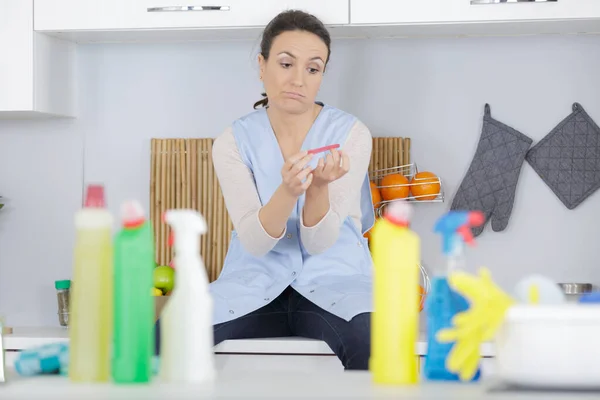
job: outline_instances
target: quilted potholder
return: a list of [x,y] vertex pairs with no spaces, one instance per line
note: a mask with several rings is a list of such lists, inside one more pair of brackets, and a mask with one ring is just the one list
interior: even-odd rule
[[568,209],[572,210],[580,204],[600,187],[600,129],[579,103],[574,103],[572,107],[573,112],[557,125],[551,132],[527,152],[526,159],[531,166]]
[[460,185],[451,205],[451,210],[478,210],[484,213],[487,221],[484,225],[472,229],[473,235],[478,236],[482,233],[485,226],[492,217],[492,229],[496,232],[504,230],[507,226],[512,211],[516,189],[521,170],[527,151],[531,145],[532,139],[491,117],[490,105],[486,104],[481,135],[475,154],[466,175]]

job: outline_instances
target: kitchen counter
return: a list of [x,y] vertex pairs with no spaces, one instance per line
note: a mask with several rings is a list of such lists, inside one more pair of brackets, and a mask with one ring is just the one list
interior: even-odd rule
[[[318,355],[330,355],[334,354],[328,345],[323,341],[298,337],[286,337],[282,338],[226,340],[215,347],[215,353],[220,354],[295,354]],[[57,327],[24,328],[15,327],[12,334],[4,335],[4,348],[10,351],[17,351],[50,343],[69,341],[67,328]],[[416,345],[416,355],[422,356],[426,355],[427,349],[426,334],[422,333]],[[483,343],[481,350],[482,357],[494,357],[494,343]]]
[[581,393],[565,392],[561,393],[501,391],[493,390],[498,385],[492,380],[484,381],[474,384],[422,383],[412,387],[385,387],[373,385],[369,372],[348,372],[332,374],[273,372],[266,373],[254,372],[242,374],[219,374],[213,385],[187,385],[162,383],[157,379],[148,385],[134,385],[119,386],[112,384],[73,384],[66,377],[52,376],[25,378],[16,376],[13,371],[8,371],[8,382],[0,385],[0,397],[16,400],[47,399],[116,398],[132,398],[149,400],[169,398],[173,399],[256,398],[264,399],[307,398],[382,399],[461,399],[531,400],[538,399],[598,399],[598,393]]

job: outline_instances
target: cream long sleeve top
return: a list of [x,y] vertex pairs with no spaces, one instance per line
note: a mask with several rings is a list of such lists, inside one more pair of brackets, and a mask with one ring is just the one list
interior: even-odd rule
[[[242,245],[250,254],[259,257],[269,252],[286,234],[285,230],[280,237],[273,237],[266,232],[259,219],[259,212],[262,206],[250,168],[244,163],[237,147],[231,126],[215,139],[212,150],[214,167],[222,190],[226,206],[235,229]],[[306,228],[301,219],[300,238],[308,254],[322,253],[335,243],[339,235],[340,226],[349,215],[357,228],[361,231],[361,210],[360,205],[361,187],[367,173],[372,149],[372,139],[369,129],[359,120],[353,126],[342,149],[349,156],[350,168],[347,174],[329,185],[330,208],[324,217],[314,226]]]

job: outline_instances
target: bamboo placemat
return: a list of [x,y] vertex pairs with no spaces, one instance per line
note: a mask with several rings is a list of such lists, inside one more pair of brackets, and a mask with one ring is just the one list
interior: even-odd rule
[[[173,257],[173,249],[167,246],[170,232],[169,226],[163,222],[161,216],[167,209],[182,208],[190,208],[199,211],[207,221],[208,232],[200,238],[200,249],[210,281],[214,281],[220,274],[230,242],[230,238],[233,227],[225,206],[224,200],[212,162],[212,149],[213,139],[158,139],[151,139],[150,215],[155,235],[156,261],[158,265],[168,265]],[[378,170],[410,164],[410,139],[394,137],[390,138],[378,138],[373,138],[373,149],[369,167],[370,175]]]
[[158,265],[168,265],[173,256],[173,249],[168,246],[169,226],[163,222],[161,216],[168,209],[190,208],[199,211],[207,221],[208,233],[201,236],[200,250],[211,282],[215,280],[220,273],[229,244],[232,225],[226,209],[212,161],[212,149],[213,139],[151,139],[151,172],[150,195],[151,214],[156,242],[156,261]]
[[[411,138],[393,137],[373,137],[372,153],[369,168],[369,176],[379,179],[384,173],[380,171],[388,170],[395,172],[408,172],[397,168],[405,165],[409,165],[411,162],[410,150],[411,142]],[[376,180],[375,184],[380,184]]]

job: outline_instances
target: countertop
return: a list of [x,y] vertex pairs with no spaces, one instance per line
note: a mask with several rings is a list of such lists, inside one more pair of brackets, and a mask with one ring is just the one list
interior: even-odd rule
[[118,386],[113,384],[73,384],[66,377],[52,376],[26,378],[15,376],[14,372],[8,370],[8,381],[0,384],[0,398],[13,400],[52,399],[85,399],[89,398],[116,399],[134,398],[147,400],[158,399],[198,399],[231,398],[241,399],[256,398],[264,399],[269,398],[279,399],[294,398],[393,399],[463,399],[525,400],[542,399],[546,400],[597,399],[599,393],[498,391],[493,389],[498,386],[492,379],[473,384],[424,382],[412,387],[385,387],[374,385],[368,372],[347,372],[326,374],[277,372],[241,374],[237,373],[219,374],[213,385],[191,385],[162,383],[156,378],[151,384]]
[[[323,341],[298,337],[283,337],[283,338],[227,340],[215,346],[215,353],[238,354],[274,354],[329,355],[334,354],[328,345]],[[19,328],[15,327],[12,334],[4,334],[4,348],[10,351],[16,351],[51,343],[68,341],[68,329],[60,327]],[[426,333],[421,333],[415,349],[416,354],[421,356],[426,355],[427,349]],[[494,343],[484,343],[481,348],[481,357],[494,357]]]

